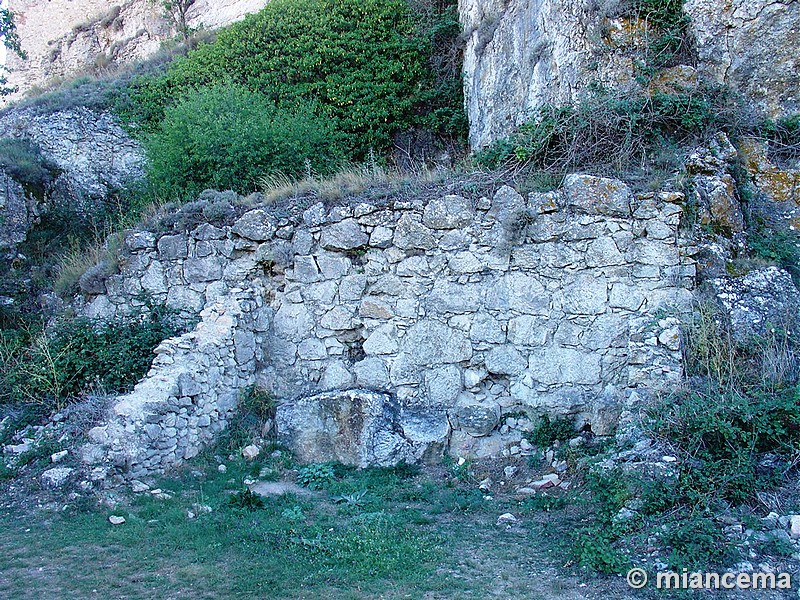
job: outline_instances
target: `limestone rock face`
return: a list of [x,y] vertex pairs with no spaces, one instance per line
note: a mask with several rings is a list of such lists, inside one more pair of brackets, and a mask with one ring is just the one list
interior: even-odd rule
[[32,109],[11,109],[0,117],[0,137],[11,137],[29,140],[39,147],[43,156],[61,170],[62,174],[55,184],[63,189],[63,193],[79,208],[90,211],[94,200],[105,197],[111,188],[120,188],[133,181],[143,178],[145,160],[143,147],[122,129],[110,113],[98,113],[83,107],[51,113],[40,113]]
[[690,19],[699,57],[698,71],[715,81],[729,85],[733,89],[740,92],[773,117],[792,114],[800,110],[800,57],[797,52],[800,41],[800,6],[796,0],[686,0],[684,8]]
[[752,337],[768,338],[772,332],[796,332],[800,318],[800,301],[797,290],[789,274],[776,266],[753,270],[742,277],[713,279],[709,282],[717,301],[729,316],[733,335],[738,341],[745,342]]
[[[624,90],[636,86],[634,79],[635,55],[647,45],[646,26],[634,18],[617,16],[612,8],[618,3],[589,0],[459,0],[459,10],[467,41],[465,50],[464,81],[466,104],[470,125],[470,144],[475,150],[509,134],[544,104],[568,104],[593,83],[612,89]],[[653,85],[662,90],[676,84],[695,86],[699,75],[740,92],[773,117],[794,114],[800,106],[800,59],[796,50],[800,43],[800,9],[796,0],[686,0],[684,9],[691,21],[690,32],[694,39],[699,60],[696,69],[685,65],[665,70]]]
[[464,63],[466,104],[470,125],[470,143],[473,148],[479,148],[509,133],[528,118],[533,110],[546,103],[563,104],[568,102],[593,79],[601,83],[629,85],[632,79],[632,62],[614,49],[592,41],[593,34],[599,37],[602,17],[588,0],[459,0],[459,9],[467,40]]
[[[22,46],[28,55],[26,61],[9,53],[10,84],[19,88],[20,94],[34,86],[43,86],[56,77],[68,78],[95,66],[110,62],[130,62],[146,58],[158,51],[162,43],[176,35],[174,24],[165,19],[159,2],[144,0],[129,0],[114,2],[102,0],[9,0],[8,7],[17,14],[17,26]],[[197,0],[189,9],[187,16],[188,26],[194,29],[215,29],[232,23],[263,8],[269,0]]]
[[12,251],[26,239],[29,230],[36,216],[37,204],[34,199],[27,196],[22,186],[3,170],[0,170],[0,216],[0,252]]

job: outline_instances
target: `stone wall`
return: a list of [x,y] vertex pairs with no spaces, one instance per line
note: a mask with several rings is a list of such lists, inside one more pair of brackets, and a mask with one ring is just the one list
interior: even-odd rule
[[[444,451],[480,457],[518,452],[523,432],[541,415],[572,415],[577,427],[591,427],[596,434],[610,434],[628,392],[639,387],[662,387],[680,379],[681,363],[677,315],[691,302],[695,266],[678,241],[681,195],[670,193],[634,195],[623,182],[573,174],[559,191],[523,197],[507,186],[488,197],[472,199],[442,193],[426,200],[327,207],[321,203],[280,219],[263,207],[247,211],[228,227],[205,224],[190,230],[157,234],[138,232],[128,235],[122,257],[122,271],[105,282],[107,293],[88,299],[84,313],[104,319],[134,309],[142,292],[192,314],[227,303],[247,292],[254,300],[245,326],[230,322],[217,338],[227,340],[228,359],[239,351],[239,385],[254,379],[278,399],[278,432],[304,461],[342,460],[362,465],[421,459]],[[173,362],[217,365],[219,344],[205,342],[206,333],[198,329],[191,338],[170,342],[187,356],[179,360],[163,351],[134,396],[168,397],[165,406],[196,406],[202,415],[219,398],[212,385],[195,379],[197,395],[176,392]],[[136,462],[137,468],[169,465],[195,451],[173,452],[172,424],[159,430],[135,429],[150,463]],[[161,419],[148,403],[141,403],[140,423]],[[122,398],[114,412],[127,416],[130,398]],[[158,440],[155,454],[148,434]],[[172,388],[162,391],[164,376]]]
[[[174,25],[164,18],[160,1],[132,0],[109,2],[102,0],[9,0],[8,7],[17,14],[16,20],[22,47],[28,55],[24,60],[10,53],[8,60],[10,70],[9,83],[19,88],[20,92],[16,97],[35,86],[45,86],[53,80],[72,77],[109,64],[130,62],[147,58],[158,51],[162,43],[175,35]],[[187,13],[188,25],[195,29],[213,29],[228,25],[264,7],[268,0],[197,0]]]
[[195,456],[225,428],[238,403],[239,390],[253,383],[256,363],[256,348],[254,342],[255,315],[262,302],[256,283],[247,290],[231,289],[224,299],[209,304],[200,314],[200,322],[194,330],[182,336],[165,341],[156,348],[156,357],[148,374],[130,393],[118,398],[106,423],[90,430],[88,434],[90,442],[82,448],[82,461],[102,472],[103,479],[111,467],[132,479],[163,471]]

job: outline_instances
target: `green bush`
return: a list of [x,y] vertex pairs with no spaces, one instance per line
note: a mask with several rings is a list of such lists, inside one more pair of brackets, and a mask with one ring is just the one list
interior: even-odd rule
[[552,421],[548,415],[543,415],[533,431],[529,432],[525,436],[528,441],[535,446],[542,448],[547,448],[557,441],[566,441],[576,436],[575,422],[573,418],[567,417],[559,417]]
[[0,138],[0,168],[4,169],[9,175],[24,185],[41,195],[46,187],[54,180],[58,173],[58,169],[43,157],[39,148],[29,141],[13,138]]
[[271,394],[265,389],[254,384],[247,387],[240,392],[239,407],[239,411],[251,413],[261,420],[274,418],[277,406],[275,400]]
[[738,505],[754,500],[757,490],[770,488],[775,482],[773,473],[759,469],[759,460],[766,452],[781,457],[788,466],[800,451],[800,389],[789,388],[784,390],[764,392],[752,391],[748,394],[734,392],[707,394],[696,392],[672,397],[651,411],[649,426],[652,431],[670,442],[679,452],[685,466],[682,470],[679,483],[673,491],[675,501],[691,507],[713,507],[721,500]]
[[630,563],[614,545],[615,539],[606,528],[594,527],[587,527],[579,530],[575,533],[575,537],[573,550],[578,564],[597,572],[613,574],[622,573]]
[[2,337],[3,346],[14,351],[3,352],[0,367],[0,402],[24,401],[54,408],[59,408],[93,387],[99,386],[106,392],[124,392],[145,375],[152,361],[152,351],[163,340],[180,332],[172,312],[162,307],[152,307],[150,313],[141,319],[125,319],[98,323],[85,318],[62,320],[49,331],[3,332]]
[[311,103],[319,107],[322,116],[343,134],[349,159],[362,159],[370,149],[380,150],[390,147],[393,133],[417,126],[426,126],[463,136],[465,123],[459,75],[460,63],[450,67],[432,62],[433,50],[454,42],[459,32],[453,2],[422,3],[445,8],[432,8],[417,20],[405,0],[273,0],[261,11],[220,32],[217,39],[174,61],[164,76],[139,78],[117,110],[131,126],[145,132],[157,132],[167,106],[206,86],[242,85],[290,114]]
[[644,20],[648,26],[648,35],[653,36],[649,39],[646,55],[647,67],[666,67],[681,63],[691,63],[693,50],[689,26],[691,22],[683,7],[684,0],[634,0],[629,14]]
[[301,468],[298,472],[298,483],[303,486],[316,490],[323,489],[335,480],[335,476],[334,465],[327,463],[311,464]]
[[291,175],[298,175],[309,169],[321,173],[331,172],[335,166],[338,154],[337,137],[329,122],[318,116],[307,106],[290,111],[276,108],[271,102],[260,95],[239,87],[203,88],[186,96],[175,106],[167,108],[163,122],[144,142],[149,158],[149,178],[155,189],[166,197],[195,196],[207,188],[230,189],[243,193],[255,191],[258,179],[266,173],[278,171]]
[[672,570],[691,569],[707,569],[713,565],[728,564],[732,561],[737,559],[736,552],[717,524],[710,518],[706,516],[696,516],[668,523],[662,539],[670,547],[669,565]]

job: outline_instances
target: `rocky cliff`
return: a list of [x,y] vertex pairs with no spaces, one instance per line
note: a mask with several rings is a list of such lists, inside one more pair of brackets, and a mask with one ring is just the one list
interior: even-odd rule
[[[166,18],[160,2],[149,0],[132,0],[112,2],[97,0],[10,0],[7,7],[16,13],[16,20],[22,47],[29,56],[24,60],[14,55],[9,56],[8,65],[11,70],[8,83],[19,88],[20,94],[36,86],[44,86],[54,80],[73,77],[96,68],[101,68],[113,62],[130,62],[147,58],[156,52],[164,41],[171,39],[176,33],[175,23]],[[193,29],[215,29],[232,23],[262,8],[269,0],[197,0],[187,11],[187,25]]]
[[[476,149],[510,133],[544,103],[564,104],[574,100],[583,90],[598,84],[618,90],[636,86],[636,63],[653,36],[647,24],[624,10],[624,3],[592,0],[460,0],[459,9],[467,40],[464,65],[466,103],[470,122],[470,144]],[[687,68],[743,94],[772,117],[797,112],[800,108],[800,74],[796,49],[800,41],[800,3],[795,0],[757,0],[748,2],[733,0],[687,0],[683,9],[689,18],[688,42],[694,47],[687,54]]]

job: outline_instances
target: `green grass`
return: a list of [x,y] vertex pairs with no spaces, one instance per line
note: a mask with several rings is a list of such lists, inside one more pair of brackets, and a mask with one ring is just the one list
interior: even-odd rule
[[[579,517],[569,506],[559,506],[550,513],[526,510],[512,498],[486,500],[479,491],[432,473],[421,472],[411,467],[360,470],[334,465],[334,477],[325,490],[309,496],[288,495],[263,499],[263,503],[230,501],[232,497],[242,498],[243,478],[270,468],[291,479],[293,474],[284,456],[249,463],[228,460],[226,473],[218,473],[216,461],[207,455],[177,476],[157,483],[171,498],[159,500],[146,493],[112,510],[60,498],[52,510],[17,507],[0,511],[0,597],[17,599],[152,598],[446,598],[499,597],[520,598],[556,598],[579,585],[572,575],[556,570],[569,559],[569,533]],[[494,525],[498,515],[508,511],[521,515],[523,527],[508,533]],[[110,514],[123,515],[127,523],[114,527],[106,520]],[[192,508],[197,503],[211,507],[211,513]],[[532,573],[544,570],[548,577],[536,579]],[[340,501],[343,495],[351,495],[354,501]],[[197,514],[192,520],[187,517],[189,509]],[[32,507],[29,497],[22,506]]]

